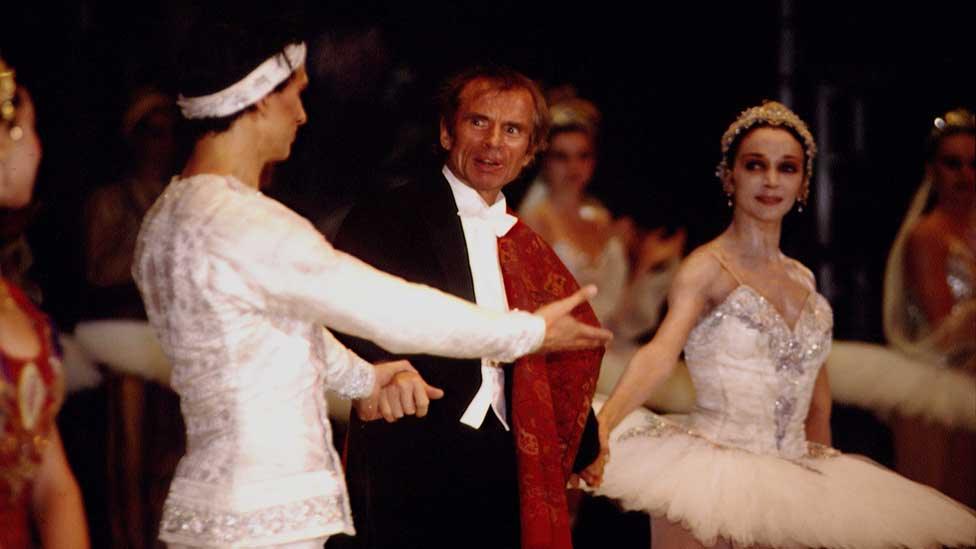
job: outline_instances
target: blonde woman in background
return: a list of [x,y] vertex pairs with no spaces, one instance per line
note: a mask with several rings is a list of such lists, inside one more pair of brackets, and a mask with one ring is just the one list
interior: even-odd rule
[[[520,217],[549,242],[553,249],[581,284],[596,284],[601,292],[590,302],[601,322],[616,334],[604,357],[597,391],[608,395],[639,346],[638,338],[656,329],[668,290],[683,252],[686,235],[683,229],[668,237],[662,229],[646,232],[638,231],[632,220],[626,217],[617,218],[598,200],[586,192],[596,173],[601,114],[593,102],[562,92],[549,107],[553,122],[548,137],[548,147],[541,159],[540,172],[519,208]],[[687,371],[682,367],[649,401],[650,405],[670,411],[686,411],[693,401]]]

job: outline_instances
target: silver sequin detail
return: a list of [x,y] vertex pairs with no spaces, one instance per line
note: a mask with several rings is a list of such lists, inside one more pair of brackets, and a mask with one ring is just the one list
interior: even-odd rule
[[617,437],[617,441],[619,442],[634,438],[643,437],[657,437],[667,433],[681,432],[690,435],[694,434],[690,430],[684,429],[655,415],[648,416],[647,424],[629,429]]
[[781,396],[774,403],[776,422],[776,432],[777,448],[781,449],[783,440],[785,437],[787,427],[795,409],[796,398]]
[[950,247],[950,252],[946,261],[946,281],[955,302],[959,302],[976,297],[976,275],[972,267],[973,260],[968,251],[963,249],[960,243]]
[[194,543],[217,544],[235,543],[244,540],[251,541],[269,538],[285,533],[320,527],[336,526],[340,531],[345,522],[343,498],[339,496],[315,498],[290,504],[262,509],[247,513],[224,512],[186,506],[169,504],[165,506],[159,534],[164,538],[192,538]]
[[[680,435],[692,437],[705,443],[717,450],[726,450],[749,451],[744,449],[718,444],[692,429],[687,428],[677,423],[652,413],[648,413],[645,417],[645,424],[630,428],[615,437],[613,444],[619,444],[625,441],[642,438],[655,438],[672,435]],[[800,457],[808,459],[822,459],[840,457],[842,453],[832,447],[812,442],[807,442],[806,452]],[[798,459],[788,459],[791,463],[815,473],[821,474],[821,472]]]
[[825,357],[831,339],[832,317],[829,307],[818,294],[812,294],[805,303],[792,331],[778,311],[759,292],[747,285],[740,285],[717,307],[697,325],[690,335],[686,348],[686,354],[697,348],[706,347],[713,336],[713,331],[726,320],[733,319],[767,337],[768,352],[774,363],[775,372],[779,380],[779,393],[771,402],[775,423],[774,435],[777,449],[781,449],[797,412],[806,414],[806,409],[798,410],[797,403],[799,392],[807,390],[804,380],[809,368],[818,368]]
[[806,457],[814,459],[832,458],[837,457],[842,455],[842,453],[832,447],[812,442],[808,442],[808,449]]

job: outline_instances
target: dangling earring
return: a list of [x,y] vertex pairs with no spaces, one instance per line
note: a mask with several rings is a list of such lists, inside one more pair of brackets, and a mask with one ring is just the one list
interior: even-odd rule
[[734,184],[731,179],[731,175],[727,171],[720,167],[717,174],[722,180],[723,191],[725,192],[727,199],[727,206],[732,209],[733,206],[733,197],[735,189]]
[[804,182],[796,199],[797,210],[800,214],[804,211],[804,207],[808,201],[810,190],[808,180]]

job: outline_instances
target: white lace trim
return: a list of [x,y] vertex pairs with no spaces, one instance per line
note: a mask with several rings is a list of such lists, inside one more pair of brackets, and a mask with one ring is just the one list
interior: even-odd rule
[[177,102],[184,117],[188,119],[211,118],[219,118],[234,114],[252,105],[268,94],[277,86],[289,77],[296,68],[304,64],[306,56],[306,47],[304,43],[287,45],[284,50],[268,59],[242,79],[229,87],[210,95],[194,97],[186,97],[180,94]]

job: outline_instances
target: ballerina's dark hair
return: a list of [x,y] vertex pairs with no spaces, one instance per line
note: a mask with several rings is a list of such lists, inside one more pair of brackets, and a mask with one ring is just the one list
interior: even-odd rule
[[[256,20],[251,22],[223,22],[201,21],[192,27],[179,56],[181,69],[178,81],[178,92],[187,98],[209,95],[224,89],[239,81],[272,56],[283,51],[287,45],[302,42],[297,24],[290,18]],[[183,120],[184,131],[187,136],[194,140],[207,133],[219,133],[227,130],[237,118],[254,109],[253,105],[243,110],[224,117]],[[271,93],[277,93],[291,81],[290,77],[277,86]]]

